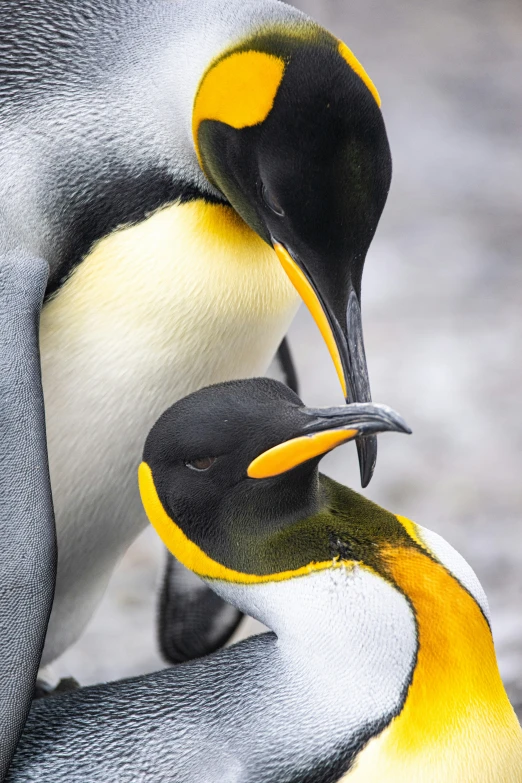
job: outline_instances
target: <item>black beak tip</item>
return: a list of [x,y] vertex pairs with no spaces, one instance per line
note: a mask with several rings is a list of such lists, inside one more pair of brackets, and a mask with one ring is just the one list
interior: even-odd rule
[[400,415],[390,409],[392,425],[391,429],[397,432],[410,435],[412,434],[412,430]]
[[375,435],[362,438],[357,438],[356,442],[358,454],[360,471],[361,483],[362,488],[365,488],[371,481],[375,468],[377,456],[377,437]]

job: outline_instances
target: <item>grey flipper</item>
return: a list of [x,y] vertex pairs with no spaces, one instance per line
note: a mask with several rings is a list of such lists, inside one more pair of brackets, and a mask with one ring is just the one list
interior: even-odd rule
[[[168,553],[165,574],[161,591],[158,618],[158,639],[161,652],[167,662],[176,664],[212,653],[228,642],[240,623],[242,615],[239,611],[225,602],[196,577],[182,566]],[[286,336],[279,346],[274,362],[283,377],[279,378],[295,392],[299,391],[297,374]]]
[[29,711],[53,598],[56,564],[55,529],[48,469],[43,399],[41,383],[38,338],[39,316],[48,274],[48,264],[22,251],[8,248],[4,233],[0,238],[0,532],[2,544],[0,555],[0,780],[4,779]]
[[137,678],[85,688],[34,702],[8,778],[8,783],[200,783],[334,783],[340,780],[361,747],[390,720],[370,721],[355,733],[343,724],[342,710],[328,709],[336,694],[323,707],[327,714],[306,703],[314,689],[303,700],[303,682],[280,653],[275,634],[262,634],[218,652],[215,656]]
[[277,351],[276,358],[281,370],[283,377],[282,379],[285,384],[297,394],[299,394],[299,383],[297,374],[287,337],[284,337]]
[[416,659],[417,631],[408,599],[377,574],[364,569],[356,579],[352,570],[335,568],[312,573],[302,578],[248,585],[217,580],[208,580],[227,600],[264,623],[273,623],[279,632],[259,634],[209,656],[145,676],[76,690],[34,701],[8,777],[9,783],[272,783],[337,783],[372,737],[380,733],[403,708]]
[[158,623],[158,639],[161,652],[166,661],[172,664],[177,664],[213,653],[228,642],[237,628],[243,616],[240,611],[223,600],[195,575],[178,562],[173,556],[167,553],[168,557],[160,599]]

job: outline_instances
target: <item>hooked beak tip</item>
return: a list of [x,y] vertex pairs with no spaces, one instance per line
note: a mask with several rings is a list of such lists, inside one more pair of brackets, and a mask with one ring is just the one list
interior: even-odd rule
[[356,438],[356,443],[358,455],[360,471],[361,488],[366,488],[372,479],[376,463],[377,455],[377,437],[373,435],[366,438],[362,437]]
[[[363,488],[367,487],[373,477],[377,456],[377,437],[374,435],[365,436],[361,436],[356,439],[356,443],[359,461],[361,485]],[[389,422],[389,430],[403,433],[404,434],[411,434],[412,431],[401,416],[391,409],[387,407],[381,406]]]

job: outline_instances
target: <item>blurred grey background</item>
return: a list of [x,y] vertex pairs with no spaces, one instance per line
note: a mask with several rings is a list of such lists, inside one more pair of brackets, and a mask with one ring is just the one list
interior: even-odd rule
[[[442,534],[468,559],[488,592],[501,670],[512,698],[522,703],[522,353],[522,266],[519,260],[522,235],[522,4],[517,0],[439,0],[435,3],[415,3],[410,0],[301,0],[296,4],[342,38],[361,60],[380,91],[394,162],[394,177],[388,203],[367,261],[363,283],[363,311],[366,345],[374,400],[389,404],[403,414],[414,431],[413,437],[382,436],[376,475],[365,494],[382,505]],[[160,542],[150,528],[136,541],[117,568],[103,602],[83,637],[55,666],[58,675],[74,674],[84,684],[153,670],[163,666],[155,642],[156,594],[165,555]],[[341,404],[340,389],[321,337],[307,312],[301,309],[292,327],[289,339],[299,371],[303,399],[310,405]],[[323,471],[356,488],[360,487],[354,444],[339,449],[323,462]],[[244,634],[257,629],[251,620],[240,630]]]

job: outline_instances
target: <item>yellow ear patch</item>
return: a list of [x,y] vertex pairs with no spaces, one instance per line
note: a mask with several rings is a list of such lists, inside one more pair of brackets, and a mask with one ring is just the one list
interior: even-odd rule
[[374,84],[361,64],[350,49],[340,40],[338,49],[339,53],[352,69],[362,80],[372,94],[378,106],[381,107],[381,100],[378,92]]
[[335,429],[314,433],[308,436],[301,436],[277,445],[261,454],[250,463],[247,473],[250,478],[259,479],[271,477],[282,474],[315,457],[324,454],[339,445],[356,437],[359,432],[355,429]]
[[283,76],[285,65],[284,60],[276,56],[256,51],[245,51],[234,53],[217,62],[207,71],[200,85],[195,99],[192,122],[193,137],[198,158],[201,163],[198,141],[199,124],[204,120],[213,120],[223,122],[237,129],[255,125],[263,121],[270,111]]

